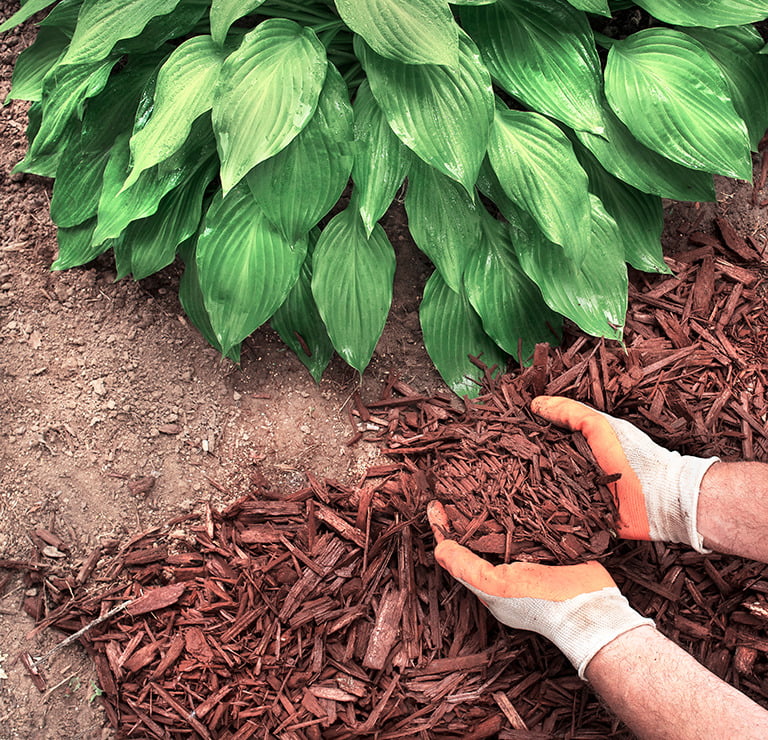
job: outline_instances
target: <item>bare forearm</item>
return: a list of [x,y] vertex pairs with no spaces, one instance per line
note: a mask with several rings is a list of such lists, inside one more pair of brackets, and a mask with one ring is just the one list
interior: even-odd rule
[[692,657],[652,627],[642,626],[625,633],[601,649],[587,667],[586,678],[619,718],[642,740],[703,740],[732,737],[742,740],[761,740],[768,737],[768,712],[734,688],[711,673]]
[[757,462],[738,462],[734,463],[717,463],[710,468],[702,480],[697,511],[697,527],[704,539],[704,546],[718,552],[738,555],[768,563],[768,539],[766,533],[768,526],[768,465]]

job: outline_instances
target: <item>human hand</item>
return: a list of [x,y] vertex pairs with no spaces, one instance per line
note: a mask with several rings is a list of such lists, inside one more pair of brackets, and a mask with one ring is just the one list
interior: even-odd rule
[[534,631],[550,640],[567,656],[582,678],[589,662],[600,649],[620,635],[635,627],[654,622],[644,618],[631,608],[604,567],[595,561],[570,566],[551,566],[521,562],[494,566],[457,542],[447,538],[451,528],[444,508],[440,502],[432,500],[427,507],[428,518],[437,544],[435,555],[437,562],[462,584],[472,591],[499,621],[513,628]]
[[697,508],[701,480],[711,465],[719,460],[715,457],[705,459],[682,455],[659,446],[647,435],[629,422],[615,418],[576,401],[561,397],[538,396],[531,403],[532,412],[557,425],[584,435],[599,465],[606,474],[621,474],[620,479],[609,486],[617,503],[619,516],[617,532],[622,538],[687,543],[700,552],[708,552],[703,546],[703,538],[697,530]]

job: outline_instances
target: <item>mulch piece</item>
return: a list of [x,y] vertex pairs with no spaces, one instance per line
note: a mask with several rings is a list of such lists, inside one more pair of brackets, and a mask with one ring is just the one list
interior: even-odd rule
[[[74,575],[34,562],[0,562],[0,568],[22,570],[26,584],[40,584],[40,597],[24,606],[40,620],[36,632],[52,625],[73,633],[127,602],[122,612],[91,627],[79,639],[94,660],[108,717],[121,738],[382,738],[631,738],[553,646],[533,634],[502,628],[477,600],[436,566],[424,510],[434,496],[448,503],[458,538],[492,558],[563,562],[599,556],[635,608],[717,674],[764,705],[768,704],[768,566],[734,557],[698,554],[682,546],[608,539],[610,501],[583,439],[548,427],[528,413],[529,399],[539,393],[568,395],[636,423],[665,446],[696,455],[768,460],[766,272],[759,246],[741,238],[721,218],[717,236],[689,234],[689,249],[669,261],[676,276],[633,275],[625,348],[573,333],[559,349],[539,347],[532,367],[495,379],[488,370],[479,398],[465,404],[449,396],[424,397],[393,377],[376,403],[355,400],[350,414],[356,434],[380,440],[393,461],[371,468],[356,487],[309,478],[310,486],[291,494],[274,490],[254,471],[253,491],[223,510],[190,515],[136,536],[113,553],[94,552]],[[64,548],[52,533],[37,533],[40,548]]]

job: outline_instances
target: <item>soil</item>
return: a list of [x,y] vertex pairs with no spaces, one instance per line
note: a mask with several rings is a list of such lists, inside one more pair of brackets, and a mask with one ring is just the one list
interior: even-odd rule
[[[38,552],[28,534],[37,527],[58,533],[68,547],[62,554],[75,566],[100,542],[122,539],[185,512],[226,504],[248,489],[250,473],[257,468],[277,487],[290,492],[306,485],[307,473],[352,484],[380,456],[377,447],[367,444],[348,445],[354,433],[346,409],[354,392],[374,399],[391,371],[425,395],[446,390],[424,350],[416,311],[422,287],[431,267],[408,238],[401,204],[395,207],[383,222],[398,254],[394,303],[385,331],[363,380],[336,357],[319,385],[267,326],[245,341],[240,367],[220,357],[187,322],[176,297],[179,274],[177,266],[138,283],[126,279],[116,283],[111,256],[61,274],[49,271],[56,252],[55,230],[48,217],[51,183],[38,177],[10,174],[25,150],[26,105],[15,102],[0,110],[0,491],[0,558],[31,560]],[[50,690],[41,697],[16,657],[23,649],[39,656],[62,638],[49,631],[30,641],[26,636],[35,624],[20,608],[28,588],[17,575],[0,590],[0,738],[111,738],[98,702],[94,670],[78,647],[63,649],[46,664]],[[763,244],[767,236],[767,210],[752,206],[752,185],[720,179],[717,204],[668,204],[665,243],[670,251],[681,245],[681,234],[709,230],[714,213],[726,213],[739,232]],[[35,35],[27,26],[0,39],[0,98],[7,96],[14,61]],[[0,0],[0,19],[11,15],[18,3]]]

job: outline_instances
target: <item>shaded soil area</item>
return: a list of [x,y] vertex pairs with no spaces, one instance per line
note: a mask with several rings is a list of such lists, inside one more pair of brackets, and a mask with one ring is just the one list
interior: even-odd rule
[[[88,645],[98,664],[77,644],[57,651],[45,663],[46,687],[42,695],[17,657],[25,651],[39,657],[63,638],[57,630],[34,631],[35,622],[75,593],[78,600],[60,614],[70,630],[97,614],[104,604],[179,580],[191,586],[157,615],[164,619],[196,604],[198,580],[210,561],[198,557],[212,521],[220,558],[281,560],[264,572],[267,601],[249,587],[242,562],[230,600],[261,612],[262,677],[268,677],[270,725],[283,738],[293,724],[295,737],[325,736],[372,720],[407,738],[418,727],[428,737],[488,722],[484,729],[514,737],[514,711],[531,731],[586,737],[625,736],[555,651],[530,635],[503,632],[474,600],[434,569],[422,505],[437,487],[427,478],[435,458],[381,458],[380,445],[401,444],[426,418],[420,403],[362,412],[354,393],[372,404],[389,384],[393,396],[441,397],[446,408],[459,413],[423,350],[416,308],[430,267],[408,239],[401,207],[390,212],[384,225],[398,252],[395,299],[387,327],[363,381],[337,359],[318,386],[268,327],[246,340],[241,367],[222,360],[187,323],[177,302],[178,271],[174,267],[139,283],[116,282],[110,257],[62,274],[48,271],[55,254],[55,230],[47,216],[50,182],[10,173],[24,152],[25,107],[14,102],[0,111],[0,560],[18,563],[0,570],[0,738],[113,737],[102,695],[111,658],[123,658],[118,681],[137,684],[124,695],[141,710],[142,675],[155,673],[171,647],[173,630],[144,614],[124,615],[93,634],[116,636]],[[640,423],[665,443],[691,453],[766,459],[763,252],[768,235],[764,190],[722,179],[717,204],[668,204],[665,241],[677,278],[633,276],[629,352],[575,335],[541,377],[554,390],[617,412]],[[764,701],[766,636],[764,626],[766,582],[762,566],[653,545],[621,546],[611,569],[638,609],[666,624],[668,633],[721,675]],[[6,98],[13,61],[34,35],[25,28],[0,38],[0,96]],[[165,684],[179,667],[170,665],[151,680],[187,708],[205,700],[198,684],[179,689]],[[189,671],[213,643],[193,632],[183,646]],[[465,514],[476,538],[498,533],[471,508]],[[126,556],[165,546],[166,561],[126,563]],[[277,518],[248,508],[265,501],[298,507]],[[725,217],[740,239],[735,252],[714,218]],[[281,672],[263,667],[275,650],[291,669]],[[17,4],[0,1],[0,18],[9,15]],[[375,630],[379,654],[365,658]],[[409,393],[394,390],[392,368]],[[320,559],[328,550],[340,553],[332,565]],[[124,589],[101,598],[108,583]],[[221,609],[236,621],[240,606]],[[169,701],[163,711],[181,719]],[[299,581],[302,595],[287,599]],[[152,737],[142,724],[136,737]]]

